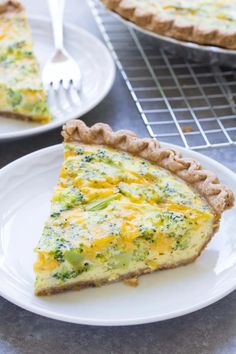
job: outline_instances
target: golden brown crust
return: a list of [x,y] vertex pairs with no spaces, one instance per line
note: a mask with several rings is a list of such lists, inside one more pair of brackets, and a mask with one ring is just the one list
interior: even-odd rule
[[8,118],[12,118],[24,121],[27,121],[33,123],[48,123],[48,120],[42,119],[38,119],[36,120],[31,117],[32,116],[25,115],[18,113],[8,112],[4,111],[0,111],[0,117]]
[[137,287],[139,284],[139,280],[137,276],[134,277],[125,279],[123,281],[124,284],[129,286],[132,287]]
[[53,286],[49,288],[44,288],[36,289],[35,291],[35,295],[40,296],[50,295],[55,294],[62,292],[66,290],[78,290],[89,287],[99,287],[108,283],[112,283],[134,277],[139,276],[145,273],[152,271],[148,268],[144,269],[143,269],[138,272],[130,272],[126,274],[121,276],[117,279],[110,282],[107,278],[90,280],[91,281],[79,281],[75,283],[71,284],[65,284],[57,286]]
[[183,158],[179,152],[172,148],[162,148],[157,140],[148,138],[142,139],[137,137],[135,133],[127,130],[121,130],[114,133],[110,126],[99,122],[90,128],[81,120],[73,120],[68,122],[63,128],[63,136],[65,142],[81,142],[87,144],[91,144],[106,145],[136,155],[153,162],[162,167],[170,171],[194,187],[201,195],[205,197],[208,202],[214,210],[216,214],[220,215],[225,209],[233,205],[234,197],[232,191],[221,183],[214,173],[203,169],[198,161],[190,158]]
[[135,272],[130,272],[126,274],[122,275],[117,279],[110,281],[108,278],[89,280],[91,281],[78,281],[72,284],[66,284],[45,288],[35,289],[35,295],[40,296],[46,296],[60,293],[65,291],[74,290],[80,290],[84,288],[93,287],[99,287],[111,283],[128,280],[132,278],[138,278],[139,276],[159,270],[165,270],[187,265],[195,261],[199,257],[218,229],[219,225],[219,220],[220,219],[216,218],[213,231],[206,240],[202,246],[198,253],[191,258],[183,261],[171,264],[164,264],[158,267],[157,269],[145,268]]
[[184,16],[179,17],[172,15],[158,14],[154,12],[146,11],[136,6],[129,0],[101,0],[106,7],[147,30],[156,33],[181,40],[195,42],[201,44],[211,45],[223,47],[229,49],[236,49],[236,30],[230,31],[225,28],[225,32],[220,30],[216,27],[213,26],[209,28],[204,27],[204,21],[200,21],[196,26],[185,22]]
[[24,9],[23,5],[19,2],[14,0],[0,0],[0,14],[2,14],[8,12],[19,12],[24,10]]

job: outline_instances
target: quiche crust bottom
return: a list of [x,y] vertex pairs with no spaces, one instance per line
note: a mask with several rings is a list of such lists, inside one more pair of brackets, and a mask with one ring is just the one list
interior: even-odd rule
[[219,219],[214,222],[214,231],[205,241],[198,253],[189,259],[175,263],[171,264],[164,264],[160,265],[157,269],[146,268],[140,269],[134,272],[130,272],[126,274],[124,274],[113,280],[110,280],[106,278],[96,279],[92,279],[88,281],[84,281],[76,280],[72,283],[49,287],[35,289],[35,296],[47,296],[60,293],[65,291],[74,290],[81,290],[90,287],[99,287],[104,285],[126,280],[131,278],[138,277],[142,275],[154,272],[160,270],[166,270],[175,268],[187,265],[195,261],[201,254],[211,240],[214,235],[217,231],[219,227],[220,220]]
[[0,116],[8,118],[11,118],[23,121],[37,123],[48,123],[48,119],[43,118],[39,118],[36,120],[32,120],[32,117],[29,115],[24,115],[19,113],[15,113],[7,111],[0,111]]

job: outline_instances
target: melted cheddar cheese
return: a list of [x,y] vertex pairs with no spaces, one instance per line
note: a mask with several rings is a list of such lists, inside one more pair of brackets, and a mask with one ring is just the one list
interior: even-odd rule
[[30,120],[41,122],[49,122],[52,118],[47,106],[46,93],[43,88],[40,76],[39,66],[33,52],[30,31],[25,16],[24,12],[12,9],[0,15],[0,112],[13,114],[26,117]]
[[38,257],[35,268],[37,276],[36,285],[36,292],[51,286],[58,286],[79,281],[87,281],[103,279],[114,280],[130,272],[137,272],[141,269],[156,269],[190,259],[197,254],[212,233],[215,217],[213,212],[205,200],[194,190],[184,182],[169,172],[152,163],[127,153],[115,150],[102,146],[78,144],[66,144],[64,158],[59,180],[54,192],[52,199],[50,216],[46,222],[42,235],[36,250]]

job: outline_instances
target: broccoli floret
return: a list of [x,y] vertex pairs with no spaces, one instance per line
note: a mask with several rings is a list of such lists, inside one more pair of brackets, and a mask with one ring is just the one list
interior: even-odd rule
[[155,235],[157,230],[156,229],[154,225],[148,226],[142,224],[138,227],[140,234],[140,236],[145,240],[151,243],[153,243],[157,240],[156,239]]
[[81,266],[81,268],[74,270],[70,271],[58,272],[53,275],[53,277],[64,282],[67,280],[75,278],[84,272],[86,272],[90,269],[90,265],[87,263],[85,263],[85,264]]
[[8,95],[11,107],[15,107],[21,103],[22,99],[22,95],[18,92],[11,89],[8,90]]

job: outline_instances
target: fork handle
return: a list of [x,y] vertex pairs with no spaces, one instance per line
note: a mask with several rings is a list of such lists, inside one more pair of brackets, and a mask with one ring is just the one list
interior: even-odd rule
[[64,12],[65,0],[48,0],[48,3],[52,22],[53,32],[54,38],[55,48],[59,50],[63,50],[63,16]]

